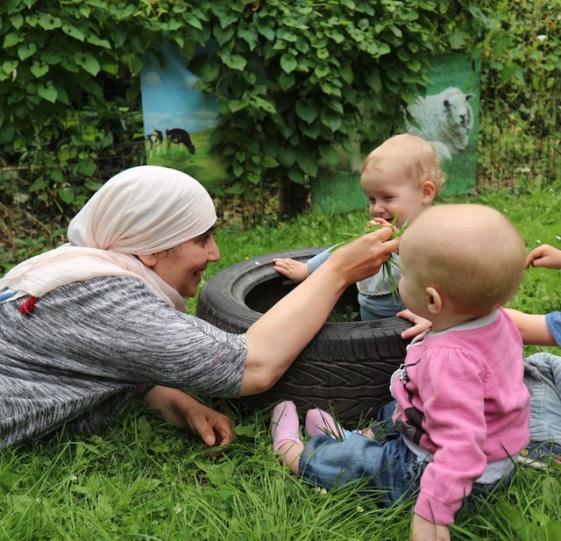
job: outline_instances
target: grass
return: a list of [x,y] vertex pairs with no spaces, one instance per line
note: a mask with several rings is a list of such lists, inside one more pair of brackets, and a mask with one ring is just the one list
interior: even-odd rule
[[[110,429],[96,436],[77,437],[61,432],[28,448],[0,451],[0,540],[116,540],[274,540],[372,540],[387,541],[408,539],[411,503],[384,510],[377,505],[375,494],[360,491],[357,485],[327,493],[311,488],[287,473],[270,453],[267,410],[241,415],[233,402],[213,400],[213,404],[236,419],[238,439],[221,454],[203,449],[197,441],[166,425],[138,403],[131,404]],[[512,485],[499,495],[485,502],[477,514],[461,511],[451,532],[454,540],[523,541],[556,541],[561,539],[561,473],[555,470],[541,471],[518,466]],[[274,227],[256,227],[247,231],[224,227],[217,230],[217,238],[222,250],[222,260],[209,269],[209,276],[238,261],[264,253],[306,246],[328,246],[363,228],[366,212],[343,215],[306,215]],[[561,203],[558,184],[517,195],[496,192],[475,198],[455,197],[453,201],[475,201],[489,204],[504,212],[521,230],[529,248],[546,242],[561,248]],[[531,268],[511,306],[533,312],[542,312],[561,308],[560,271]],[[41,240],[29,239],[28,249],[36,252]]]

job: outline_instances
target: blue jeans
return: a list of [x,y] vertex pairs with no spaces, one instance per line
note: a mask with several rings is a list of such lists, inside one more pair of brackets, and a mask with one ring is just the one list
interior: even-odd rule
[[[368,486],[379,489],[383,504],[389,506],[402,498],[413,497],[418,491],[420,479],[427,462],[419,458],[409,449],[391,421],[391,417],[395,408],[395,402],[391,401],[381,408],[378,414],[377,428],[383,430],[384,436],[378,440],[372,440],[356,433],[351,433],[342,441],[324,434],[313,437],[306,444],[299,463],[299,471],[303,479],[315,485],[331,488],[355,481],[364,480]],[[476,498],[487,496],[496,489],[498,485],[507,485],[512,478],[511,474],[505,478],[493,483],[487,484],[474,483],[472,492],[466,503],[471,512],[476,509]]]
[[390,402],[380,410],[378,416],[385,433],[384,439],[377,441],[356,433],[351,433],[342,441],[324,434],[313,437],[306,444],[299,463],[299,470],[302,477],[310,483],[327,488],[331,488],[355,481],[365,480],[369,486],[380,489],[383,503],[388,506],[403,497],[409,497],[415,494],[425,464],[407,447],[402,438],[398,436],[390,420],[394,409],[394,402]]

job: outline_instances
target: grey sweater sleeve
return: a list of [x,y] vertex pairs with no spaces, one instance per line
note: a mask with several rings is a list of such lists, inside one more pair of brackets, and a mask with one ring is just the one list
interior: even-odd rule
[[27,438],[43,434],[66,422],[71,422],[107,408],[108,403],[131,397],[139,384],[157,384],[179,388],[202,395],[238,396],[247,352],[246,336],[227,333],[199,319],[176,311],[154,295],[146,285],[132,278],[112,277],[70,284],[59,288],[39,299],[32,314],[24,317],[17,308],[24,299],[0,304],[0,438],[0,444],[20,440],[18,430]]

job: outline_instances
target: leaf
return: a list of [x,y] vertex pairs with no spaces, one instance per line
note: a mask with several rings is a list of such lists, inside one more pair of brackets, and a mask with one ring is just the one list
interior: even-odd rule
[[10,76],[15,68],[16,69],[19,63],[19,62],[15,60],[13,61],[5,61],[2,65],[2,71]]
[[296,104],[296,112],[299,117],[309,124],[310,124],[317,118],[318,114],[318,110],[315,104],[312,102],[305,103],[299,100]]
[[41,13],[38,18],[38,22],[41,27],[45,30],[49,31],[58,28],[62,26],[62,21],[57,17],[53,17],[51,14]]
[[14,129],[10,126],[3,126],[0,130],[0,144],[5,144],[9,143],[13,140],[14,136]]
[[58,194],[61,200],[65,203],[69,204],[73,202],[75,197],[75,195],[71,188],[65,187],[62,188],[58,190]]
[[238,36],[244,40],[247,43],[250,50],[253,50],[257,44],[258,37],[256,33],[252,31],[248,30],[242,30],[238,32]]
[[281,58],[280,63],[281,67],[285,73],[289,74],[296,69],[298,63],[295,57],[288,53],[284,53]]
[[281,164],[286,167],[290,167],[294,164],[296,157],[295,153],[293,149],[289,147],[281,147],[279,150],[279,155],[278,157]]
[[231,112],[235,113],[245,108],[248,104],[243,100],[228,100],[227,104]]
[[293,86],[294,86],[295,80],[294,76],[283,72],[281,72],[279,76],[277,81],[280,87],[283,91],[287,91],[289,89]]
[[109,50],[113,48],[112,47],[109,41],[104,39],[101,39],[94,35],[89,35],[87,38],[87,42],[104,48]]
[[22,61],[28,58],[34,54],[37,50],[37,46],[33,43],[27,43],[18,47],[18,56]]
[[44,99],[52,103],[56,102],[57,97],[58,93],[55,87],[54,87],[50,81],[47,85],[38,85],[37,91],[38,95]]
[[341,116],[336,114],[336,113],[329,110],[324,109],[321,114],[321,121],[323,125],[328,127],[331,131],[335,132],[340,128],[342,124],[342,120]]
[[200,30],[204,29],[200,21],[197,17],[190,13],[186,13],[184,17],[185,20],[190,26],[199,30]]
[[39,78],[46,74],[49,70],[49,66],[40,62],[34,61],[30,69],[31,73],[37,78]]
[[351,84],[353,82],[354,76],[352,68],[353,67],[349,64],[345,64],[340,70],[340,74],[342,78],[347,84]]
[[13,46],[19,43],[24,40],[23,36],[18,33],[12,32],[9,33],[4,36],[3,48],[8,48]]
[[75,55],[75,59],[76,63],[86,71],[95,77],[99,73],[100,69],[100,65],[96,58],[92,55],[88,53],[86,54],[79,53]]
[[294,182],[298,184],[304,184],[305,182],[305,178],[301,171],[297,168],[293,168],[289,170],[288,175],[290,179]]
[[24,19],[19,13],[10,17],[10,21],[12,25],[15,29],[19,30],[23,24],[24,20]]
[[273,41],[275,37],[275,33],[273,29],[269,24],[261,22],[259,19],[255,24],[257,29],[259,33],[265,37],[268,41]]
[[221,56],[223,61],[226,65],[232,69],[241,71],[245,68],[247,64],[247,60],[242,56],[237,54],[229,55],[225,54]]
[[299,154],[297,157],[297,162],[300,168],[309,176],[314,177],[317,175],[318,167],[317,161],[315,157],[313,157],[309,152],[304,154]]
[[275,168],[279,166],[279,162],[275,159],[269,156],[266,156],[263,161],[263,163],[264,167],[270,169]]
[[311,125],[301,127],[302,133],[308,137],[315,140],[318,138],[321,132],[319,122],[316,122]]
[[62,27],[62,31],[71,37],[80,41],[83,42],[85,41],[85,34],[80,30],[74,26],[69,24],[63,24]]

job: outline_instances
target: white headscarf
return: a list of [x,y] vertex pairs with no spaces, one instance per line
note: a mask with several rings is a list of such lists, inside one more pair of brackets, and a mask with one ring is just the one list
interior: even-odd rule
[[209,195],[201,184],[191,177],[177,170],[156,166],[139,166],[124,171],[113,177],[96,192],[70,223],[67,232],[69,243],[23,262],[12,269],[0,280],[0,289],[8,288],[37,297],[65,284],[105,276],[131,276],[142,280],[162,299],[179,310],[184,311],[184,302],[179,293],[139,260],[135,255],[147,255],[168,249],[201,235],[213,226],[216,220],[215,208]]

